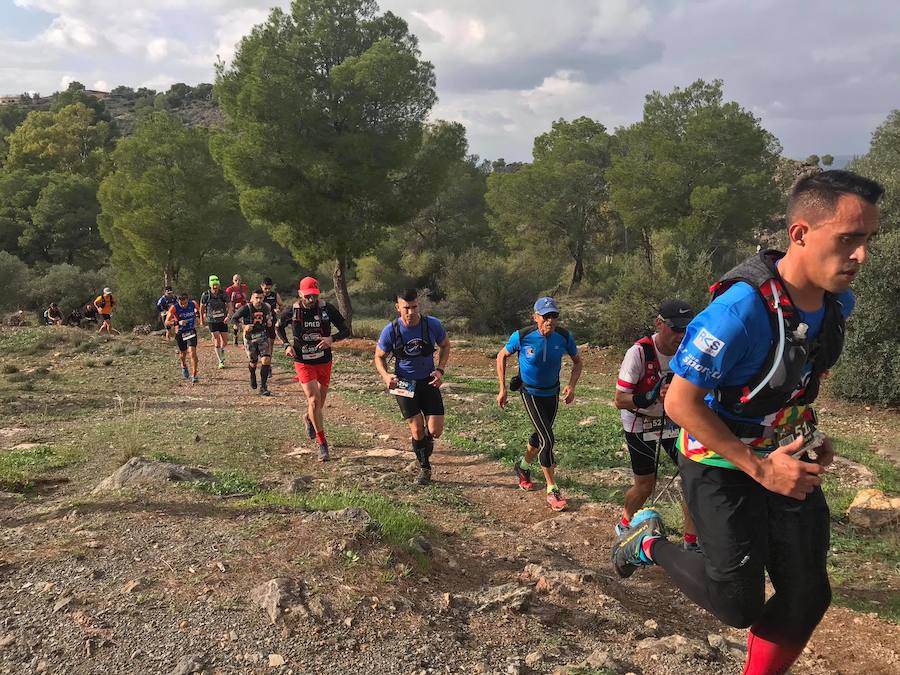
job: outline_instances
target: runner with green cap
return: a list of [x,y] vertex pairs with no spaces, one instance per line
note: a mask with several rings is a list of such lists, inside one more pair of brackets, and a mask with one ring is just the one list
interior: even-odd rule
[[209,275],[209,289],[202,294],[200,300],[200,325],[207,325],[213,338],[213,345],[218,358],[218,367],[221,369],[225,367],[225,348],[227,344],[228,329],[227,324],[233,311],[230,296],[222,289],[218,275]]

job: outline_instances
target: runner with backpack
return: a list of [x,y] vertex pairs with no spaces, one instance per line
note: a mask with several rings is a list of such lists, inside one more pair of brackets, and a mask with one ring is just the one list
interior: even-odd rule
[[[672,374],[669,362],[674,355],[694,314],[688,303],[677,300],[668,300],[661,305],[655,321],[655,332],[640,339],[626,351],[618,374],[614,404],[619,409],[635,481],[625,494],[623,515],[614,528],[618,536],[629,528],[631,518],[641,509],[656,488],[661,448],[677,467],[675,443],[679,428],[667,419],[663,407]],[[684,548],[691,550],[698,549],[697,538],[687,505],[682,501],[685,522],[684,531]]]
[[[224,289],[232,306],[232,314],[238,310],[248,302],[250,295],[249,286],[241,282],[241,278],[239,274],[234,274],[232,285]],[[239,345],[238,338],[239,328],[236,323],[233,328],[234,334],[234,345]]]
[[[638,512],[612,549],[612,562],[620,577],[629,577],[638,567],[659,564],[687,597],[731,627],[750,628],[744,675],[785,673],[801,653],[832,600],[826,560],[830,544],[830,512],[821,486],[823,473],[835,454],[830,439],[819,431],[813,406],[823,376],[837,361],[843,348],[844,324],[856,303],[850,285],[869,254],[870,242],[879,230],[879,200],[884,190],[878,183],[846,171],[832,170],[801,178],[792,189],[786,213],[788,251],[762,251],[724,275],[712,288],[713,300],[691,323],[671,365],[675,374],[665,400],[666,413],[682,428],[677,444],[684,491],[704,552],[692,553],[668,541],[660,514],[651,508]],[[766,600],[766,572],[775,592]]]
[[[237,327],[242,328],[245,348],[248,360],[248,366],[251,390],[257,390],[260,396],[272,396],[267,386],[271,368],[272,342],[269,336],[269,330],[274,320],[270,308],[263,300],[263,293],[258,290],[252,293],[249,303],[245,304],[233,313],[230,321]],[[260,364],[260,379],[257,383],[257,364]]]
[[[521,461],[514,466],[520,489],[530,491],[535,488],[530,475],[532,462],[538,457],[546,482],[547,502],[553,511],[563,511],[568,505],[555,481],[556,458],[554,453],[555,439],[553,427],[561,394],[567,406],[575,399],[575,388],[581,373],[583,364],[573,337],[570,332],[558,325],[560,310],[554,298],[542,297],[535,302],[533,316],[534,326],[514,332],[496,357],[496,370],[499,382],[498,404],[502,409],[507,405],[506,361],[513,354],[519,354],[519,374],[511,379],[509,390],[520,392],[526,410],[535,429],[528,442],[526,451]],[[567,384],[560,394],[560,373],[564,354],[568,354],[574,364]]]
[[[329,448],[324,428],[323,410],[331,378],[333,359],[331,345],[350,336],[350,332],[345,320],[336,307],[320,299],[320,291],[316,278],[306,277],[299,282],[298,299],[283,311],[276,325],[276,329],[288,357],[293,358],[295,371],[307,399],[307,410],[303,417],[309,439],[316,441],[318,448],[318,459],[323,462],[329,460]],[[291,338],[287,336],[287,327],[291,326]],[[332,335],[332,325],[339,330]]]
[[[450,354],[450,342],[443,325],[437,318],[420,314],[418,290],[406,289],[396,295],[396,306],[399,316],[382,329],[375,351],[375,366],[389,392],[395,396],[403,418],[410,429],[412,449],[419,463],[420,469],[416,482],[421,486],[431,483],[432,467],[430,460],[434,447],[434,440],[441,437],[444,427],[444,405],[440,390]],[[394,357],[394,374],[388,371],[388,359]],[[437,367],[434,358],[434,352],[438,352]]]
[[201,325],[208,325],[213,341],[213,345],[217,356],[219,369],[225,368],[225,350],[227,343],[228,328],[227,324],[233,311],[233,306],[231,302],[231,297],[226,291],[222,290],[219,278],[215,275],[210,275],[208,280],[209,288],[202,293],[200,300],[200,311]]
[[[175,329],[175,338],[179,353],[182,377],[186,380],[190,379],[193,384],[199,382],[198,371],[198,358],[196,349],[198,344],[197,331],[197,322],[199,311],[196,301],[190,300],[186,293],[178,294],[177,302],[170,306],[165,325]],[[191,359],[191,371],[189,374],[186,358],[189,354]]]

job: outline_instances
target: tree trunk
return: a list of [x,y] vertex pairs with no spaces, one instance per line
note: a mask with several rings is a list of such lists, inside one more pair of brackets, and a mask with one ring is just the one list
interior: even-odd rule
[[568,293],[570,293],[579,286],[583,278],[584,266],[584,246],[579,243],[575,258],[575,262],[573,272],[568,290]]
[[646,228],[641,228],[642,241],[645,257],[647,263],[648,271],[652,273],[654,260],[652,242],[652,238],[650,230]]
[[353,313],[351,301],[347,288],[346,273],[346,266],[347,262],[344,254],[339,254],[335,262],[335,266],[333,274],[333,280],[335,292],[339,310],[344,317],[352,336],[352,321]]

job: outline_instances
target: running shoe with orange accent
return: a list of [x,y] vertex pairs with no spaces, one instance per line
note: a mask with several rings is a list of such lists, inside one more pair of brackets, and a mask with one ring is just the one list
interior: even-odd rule
[[530,470],[522,469],[520,465],[516,463],[515,468],[515,474],[518,480],[518,484],[521,490],[526,491],[531,491],[534,489],[534,485],[530,478]]
[[555,511],[561,511],[565,510],[567,506],[567,502],[562,496],[558,486],[551,491],[547,493],[547,501],[551,509]]

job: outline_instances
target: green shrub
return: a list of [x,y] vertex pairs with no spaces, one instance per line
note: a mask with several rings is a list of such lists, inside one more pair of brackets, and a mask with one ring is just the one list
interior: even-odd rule
[[446,293],[447,316],[465,317],[468,321],[468,331],[478,334],[506,334],[526,324],[534,302],[545,289],[555,285],[559,275],[559,266],[546,261],[537,261],[519,258],[510,259],[472,248],[468,253],[458,257],[449,264],[442,280]]
[[0,286],[5,290],[0,296],[0,310],[17,310],[27,305],[28,299],[26,290],[33,274],[25,263],[6,251],[0,251]]
[[16,373],[20,370],[16,365],[12,364],[3,364],[2,368],[0,368],[0,371],[5,374],[11,374]]
[[109,278],[111,275],[103,271],[86,271],[75,266],[63,263],[51,266],[36,274],[27,287],[29,304],[32,308],[42,311],[53,301],[57,302],[64,315],[77,308],[82,308],[86,302],[92,302],[105,286],[110,284]]
[[900,403],[900,361],[897,357],[900,352],[900,336],[893,327],[897,318],[898,298],[900,294],[900,229],[883,235],[873,247],[870,260],[862,269],[853,287],[857,297],[857,305],[848,323],[843,355],[832,373],[831,382],[834,391],[841,396],[884,403]]

